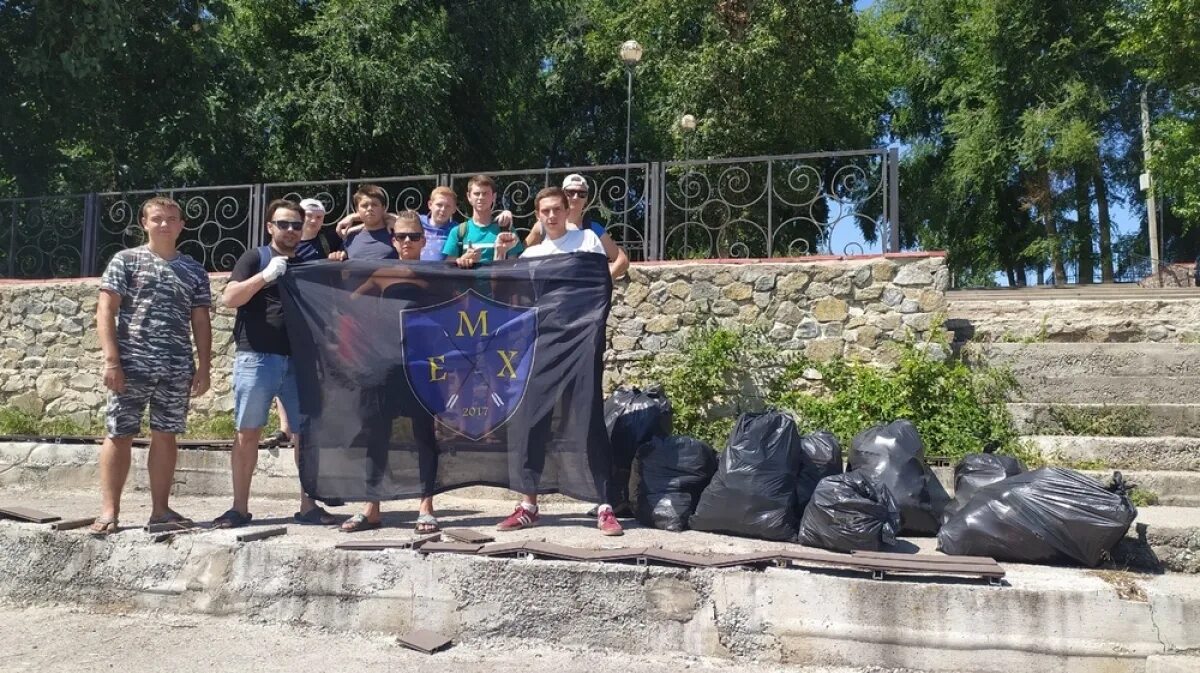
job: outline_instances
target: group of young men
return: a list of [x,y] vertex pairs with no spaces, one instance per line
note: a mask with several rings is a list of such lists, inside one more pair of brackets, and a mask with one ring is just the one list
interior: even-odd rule
[[[327,228],[325,205],[315,199],[271,201],[265,211],[269,245],[247,251],[236,263],[221,297],[225,306],[238,309],[232,334],[237,348],[232,373],[236,435],[231,457],[233,505],[213,521],[214,527],[241,527],[251,522],[249,496],[261,438],[273,401],[277,401],[284,429],[300,417],[299,398],[278,283],[292,262],[359,260],[402,260],[406,262],[452,262],[463,269],[500,260],[582,252],[606,255],[613,278],[623,275],[630,261],[601,225],[584,218],[589,192],[585,177],[572,173],[559,186],[542,189],[533,200],[538,220],[523,242],[510,230],[511,214],[506,210],[493,217],[496,193],[494,180],[484,174],[471,178],[466,190],[472,216],[456,224],[457,198],[452,189],[438,186],[430,195],[427,215],[410,210],[388,214],[386,192],[374,185],[362,185],[353,196],[353,212]],[[189,400],[208,390],[211,358],[211,293],[207,273],[197,261],[175,250],[184,223],[179,205],[169,198],[156,197],[143,203],[140,219],[149,239],[145,245],[116,254],[102,277],[97,313],[98,334],[104,355],[104,383],[110,392],[106,413],[106,438],[100,454],[101,512],[90,530],[101,535],[117,531],[121,493],[129,471],[132,441],[148,405],[151,436],[148,465],[152,504],[150,524],[191,521],[168,507],[177,453],[176,436],[184,431]],[[538,523],[537,493],[525,493],[511,515],[496,527],[512,531]],[[300,491],[300,508],[293,519],[300,524],[333,525],[342,521]],[[415,529],[421,534],[438,531],[431,480],[425,480]],[[382,506],[376,501],[340,524],[348,533],[380,527]],[[604,535],[623,534],[610,505],[597,507],[597,526]]]

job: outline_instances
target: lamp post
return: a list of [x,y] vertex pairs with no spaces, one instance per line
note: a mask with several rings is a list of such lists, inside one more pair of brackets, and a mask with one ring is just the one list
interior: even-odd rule
[[634,69],[640,61],[643,54],[643,48],[637,41],[632,39],[624,42],[620,45],[619,52],[620,59],[626,70],[627,76],[627,117],[624,162],[626,164],[625,175],[624,213],[626,226],[629,221],[629,195],[630,189],[629,166],[631,151],[632,86]]
[[687,181],[687,177],[690,172],[690,167],[687,163],[690,159],[690,151],[691,139],[694,134],[697,124],[696,118],[690,114],[685,114],[680,118],[679,125],[683,135],[684,153],[684,173],[681,185],[683,189],[684,201],[684,215],[683,230],[685,255],[688,254],[688,220],[690,216],[690,206],[689,189]]

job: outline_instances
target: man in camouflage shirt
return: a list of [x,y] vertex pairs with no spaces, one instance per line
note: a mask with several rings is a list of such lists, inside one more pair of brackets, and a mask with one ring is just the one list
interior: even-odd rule
[[[142,415],[149,405],[150,444],[148,466],[152,503],[150,523],[183,522],[189,521],[168,507],[177,454],[176,435],[184,431],[190,397],[203,394],[209,389],[211,352],[210,285],[206,270],[191,257],[176,252],[176,242],[184,226],[180,206],[172,199],[157,196],[142,204],[140,221],[148,236],[148,244],[116,253],[102,277],[97,310],[97,330],[104,357],[104,383],[110,392],[106,413],[107,436],[100,453],[101,513],[91,528],[93,533],[106,534],[117,531],[121,493],[130,468],[132,439],[140,429]],[[194,336],[198,364],[193,363],[192,340]]]

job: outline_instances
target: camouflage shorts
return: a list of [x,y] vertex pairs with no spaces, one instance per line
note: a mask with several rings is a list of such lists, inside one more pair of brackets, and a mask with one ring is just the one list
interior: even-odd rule
[[135,435],[139,432],[142,416],[148,404],[150,409],[149,424],[151,430],[179,434],[185,430],[192,377],[189,372],[135,373],[126,371],[124,393],[110,392],[106,412],[106,428],[109,436],[122,437]]

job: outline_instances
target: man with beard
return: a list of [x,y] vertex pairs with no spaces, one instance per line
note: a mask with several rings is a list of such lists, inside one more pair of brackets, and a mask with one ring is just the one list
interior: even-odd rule
[[[267,230],[270,236],[269,245],[247,251],[236,263],[223,294],[224,305],[238,310],[233,331],[237,349],[233,372],[236,435],[231,457],[234,500],[232,508],[214,520],[214,527],[229,528],[244,526],[252,520],[248,502],[252,476],[256,466],[261,435],[273,399],[278,398],[291,422],[297,425],[300,418],[299,399],[278,284],[301,239],[305,213],[297,203],[278,198],[266,208]],[[332,525],[338,520],[301,492],[301,507],[294,517],[298,523]]]

